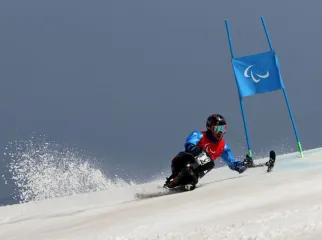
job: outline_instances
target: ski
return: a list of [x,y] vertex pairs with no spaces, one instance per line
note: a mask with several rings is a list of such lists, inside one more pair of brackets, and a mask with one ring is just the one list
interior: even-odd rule
[[193,184],[182,184],[184,185],[179,185],[172,188],[169,188],[165,187],[165,189],[172,191],[191,191],[195,189],[197,187]]
[[271,172],[274,167],[275,163],[276,157],[275,151],[271,150],[269,154],[269,161],[265,162],[266,163],[261,163],[250,165],[247,167],[250,168],[263,167],[267,166],[268,168],[267,167],[267,172]]
[[268,166],[267,172],[272,172],[270,171],[274,168],[276,157],[276,155],[274,151],[272,151],[274,150],[270,151],[270,158],[267,164]]

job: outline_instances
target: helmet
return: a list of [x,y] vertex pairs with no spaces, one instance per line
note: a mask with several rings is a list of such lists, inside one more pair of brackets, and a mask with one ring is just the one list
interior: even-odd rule
[[213,114],[209,116],[206,123],[206,127],[212,134],[215,139],[218,140],[222,139],[223,136],[226,132],[226,122],[223,116],[219,114]]

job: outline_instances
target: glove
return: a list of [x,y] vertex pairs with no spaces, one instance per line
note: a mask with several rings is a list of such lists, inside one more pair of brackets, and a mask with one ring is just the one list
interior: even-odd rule
[[253,162],[252,156],[251,158],[247,153],[245,160],[244,158],[243,164],[244,166],[249,167],[253,166],[254,163]]
[[202,150],[199,146],[195,145],[192,146],[188,148],[190,149],[188,151],[194,156],[195,156],[199,155],[202,151]]
[[240,173],[240,174],[244,172],[247,168],[247,166],[246,168],[242,162],[236,162],[234,163],[233,164],[233,165],[231,169],[236,171]]

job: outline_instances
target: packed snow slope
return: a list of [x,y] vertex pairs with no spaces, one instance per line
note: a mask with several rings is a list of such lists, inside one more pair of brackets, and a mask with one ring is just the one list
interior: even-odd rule
[[[322,239],[322,148],[305,151],[305,158],[300,158],[298,152],[282,156],[278,155],[273,173],[265,173],[266,168],[249,169],[241,175],[226,168],[216,169],[200,181],[198,188],[190,192],[168,194],[157,188],[157,184],[163,184],[164,179],[156,182],[141,185],[137,185],[99,192],[46,200],[39,202],[13,205],[0,208],[0,239],[34,239],[73,239],[77,240],[104,239],[240,239]],[[257,162],[268,160],[263,158]]]

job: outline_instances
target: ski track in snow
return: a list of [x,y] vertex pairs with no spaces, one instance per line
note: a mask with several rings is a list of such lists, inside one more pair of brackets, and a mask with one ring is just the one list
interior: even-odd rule
[[[322,191],[321,187],[322,177],[322,148],[305,152],[305,159],[298,158],[298,153],[278,156],[273,172],[265,173],[265,168],[250,169],[241,175],[226,168],[216,169],[200,181],[199,187],[193,191],[189,192],[168,194],[157,188],[157,184],[163,184],[163,180],[151,183],[126,187],[93,193],[89,193],[66,197],[50,199],[37,202],[0,207],[0,239],[78,239],[113,239],[118,240],[133,239],[227,239],[238,240],[279,239],[284,240],[307,239],[319,239],[322,234]],[[136,194],[140,194],[141,198],[135,198]]]

